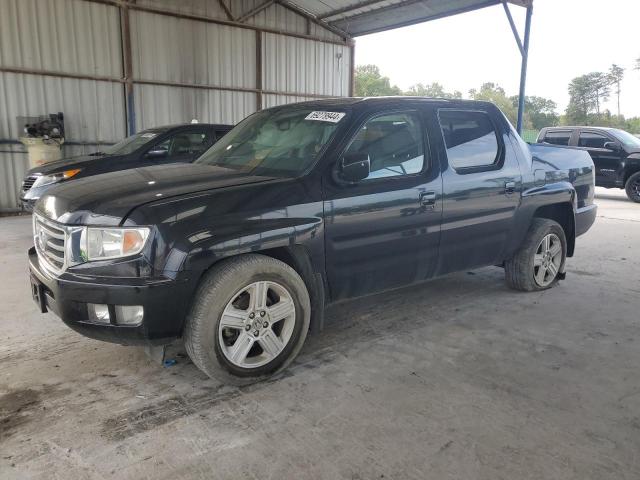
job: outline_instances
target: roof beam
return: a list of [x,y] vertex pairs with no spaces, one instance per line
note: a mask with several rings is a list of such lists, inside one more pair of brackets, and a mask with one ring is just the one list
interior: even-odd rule
[[226,4],[224,0],[218,0],[218,2],[225,13],[229,21],[234,21],[234,18],[230,9]]
[[341,14],[359,9],[377,4],[382,3],[383,0],[364,0],[354,4],[333,10],[321,15],[316,17],[321,20]]
[[315,15],[287,0],[275,0],[277,4],[278,4],[310,20],[310,21],[319,25],[344,39],[351,39],[350,35],[341,29],[330,24],[322,20],[318,19]]
[[503,6],[510,25],[515,39],[520,51],[521,55],[523,56],[525,55],[525,51],[518,31],[514,21],[512,15],[506,0],[503,0]]
[[[500,4],[502,0],[478,0],[478,2],[468,6],[457,7],[434,14],[413,12],[409,9],[414,5],[429,5],[430,0],[405,0],[397,3],[385,5],[373,10],[358,13],[331,21],[330,24],[339,28],[343,28],[352,36],[359,36],[404,27],[455,15],[491,6]],[[392,22],[387,22],[385,18],[394,18]]]
[[236,21],[240,22],[244,22],[274,4],[276,0],[268,0],[248,11],[237,18]]

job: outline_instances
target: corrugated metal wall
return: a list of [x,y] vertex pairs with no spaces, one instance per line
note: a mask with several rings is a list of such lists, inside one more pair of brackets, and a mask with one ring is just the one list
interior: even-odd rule
[[[216,20],[229,21],[229,17],[216,0],[139,0],[129,8],[135,126],[137,130],[165,124],[187,122],[194,118],[204,122],[236,123],[257,109],[324,96],[343,96],[349,93],[352,49],[343,38],[289,9],[275,3],[245,21],[249,28],[219,24]],[[121,7],[87,0],[0,0],[0,169],[0,212],[18,210],[19,185],[29,165],[24,146],[14,144],[19,135],[16,117],[64,112],[67,136],[63,154],[68,156],[96,151],[101,143],[113,143],[127,135],[127,114],[125,91],[126,77],[121,24]],[[236,0],[227,3],[234,20],[262,4],[262,0]],[[256,73],[259,45],[261,49],[262,69]],[[184,18],[166,15],[162,12],[175,12]],[[277,34],[271,30],[285,31],[291,35]]]
[[314,94],[333,96],[344,96],[348,95],[350,67],[349,58],[349,47],[332,44],[324,44],[309,40],[265,33],[263,40],[263,81],[265,90]]

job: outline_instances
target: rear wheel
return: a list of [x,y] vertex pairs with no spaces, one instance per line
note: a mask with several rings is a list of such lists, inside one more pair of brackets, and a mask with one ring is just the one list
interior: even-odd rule
[[261,255],[251,254],[222,262],[203,279],[185,326],[185,346],[194,364],[209,376],[231,384],[245,384],[254,382],[273,374],[286,367],[295,357],[302,347],[309,327],[310,311],[309,295],[302,279],[292,268],[280,261]]
[[535,218],[521,247],[512,258],[505,262],[506,281],[511,288],[524,291],[536,291],[543,290],[553,287],[558,281],[560,272],[564,270],[567,247],[566,237],[563,229],[557,222],[547,219]]
[[627,195],[629,199],[636,203],[640,203],[640,172],[636,172],[636,173],[630,176],[627,181],[625,186],[625,190]]

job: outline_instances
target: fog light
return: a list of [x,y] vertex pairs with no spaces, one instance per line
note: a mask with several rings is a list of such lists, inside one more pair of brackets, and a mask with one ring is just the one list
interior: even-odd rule
[[95,304],[89,303],[88,305],[87,303],[89,319],[96,322],[110,324],[110,318],[108,305],[104,304]]
[[142,323],[144,311],[143,310],[143,306],[138,306],[116,305],[115,308],[116,323],[119,325],[127,325],[134,326],[139,325]]

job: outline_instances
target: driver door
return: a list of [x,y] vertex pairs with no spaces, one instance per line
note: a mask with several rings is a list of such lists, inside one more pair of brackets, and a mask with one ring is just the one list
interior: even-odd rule
[[[324,202],[325,224],[326,270],[333,299],[349,298],[405,285],[428,278],[433,275],[438,255],[442,207],[440,199],[442,188],[438,163],[431,160],[421,111],[411,110],[377,114],[365,120],[344,151],[333,163],[326,175],[324,184],[325,196]],[[365,178],[353,184],[340,179],[342,160],[355,155],[368,157],[371,169]]]

